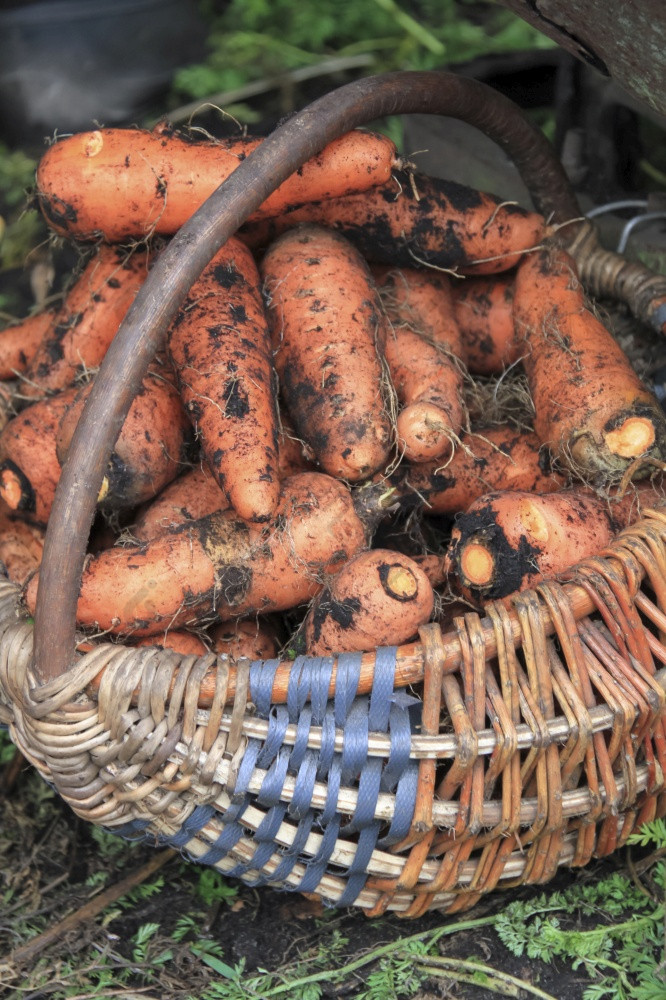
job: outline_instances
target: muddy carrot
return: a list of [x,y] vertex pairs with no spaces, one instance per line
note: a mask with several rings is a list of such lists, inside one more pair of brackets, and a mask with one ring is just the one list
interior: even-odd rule
[[[83,575],[77,614],[79,624],[94,625],[119,633],[157,634],[167,626],[175,629],[196,623],[230,620],[256,613],[290,608],[306,602],[321,588],[324,574],[335,570],[365,543],[365,527],[357,515],[349,489],[330,477],[319,473],[302,473],[283,481],[276,522],[263,526],[242,520],[230,509],[181,526],[142,545],[106,550],[88,561]],[[38,579],[33,580],[27,590],[28,605],[34,607]]]
[[[54,143],[43,156],[37,168],[37,198],[47,222],[58,233],[82,239],[98,238],[101,233],[110,243],[154,233],[173,234],[261,142],[261,138],[203,139],[177,133],[163,123],[151,132],[138,129],[103,129],[74,135]],[[386,137],[357,129],[333,141],[282,184],[263,204],[256,214],[258,218],[281,213],[295,205],[363,190],[388,180],[397,161],[395,145]]]
[[195,428],[208,464],[235,511],[245,520],[268,521],[275,512],[279,493],[277,445],[277,414],[270,334],[261,296],[259,275],[251,254],[243,244],[231,238],[213,259],[193,286],[169,333],[169,348],[185,408]]
[[391,424],[384,405],[382,353],[386,335],[385,319],[372,278],[357,251],[341,235],[313,226],[286,233],[268,250],[262,265],[271,322],[276,365],[284,396],[298,436],[308,442],[325,472],[352,481],[364,478],[387,463],[391,445]]
[[[125,508],[135,506],[153,497],[165,486],[172,481],[189,461],[192,444],[190,427],[178,393],[174,386],[159,375],[148,374],[132,404],[115,445],[97,501],[109,508]],[[76,393],[62,414],[57,433],[56,448],[59,461],[64,464],[69,444],[92,386],[91,382]]]
[[30,361],[25,373],[24,395],[35,398],[64,389],[74,383],[78,375],[85,374],[99,366],[128,309],[145,279],[149,264],[149,255],[144,252],[129,253],[126,249],[101,246],[93,255],[67,294]]
[[641,382],[623,351],[605,327],[585,305],[574,261],[563,250],[545,249],[525,258],[517,271],[514,310],[516,325],[535,409],[535,431],[558,458],[584,477],[596,476],[602,480],[619,479],[631,463],[637,463],[637,473],[649,471],[649,462],[640,470],[640,458],[662,460],[666,458],[666,420],[656,399]]
[[48,519],[60,474],[60,466],[56,452],[56,437],[61,417],[76,395],[76,388],[71,389],[32,404],[6,424],[0,436],[0,496],[11,509],[21,511],[27,520],[44,525]]
[[197,520],[214,512],[228,508],[228,502],[209,468],[204,463],[200,463],[165,487],[157,497],[142,511],[132,528],[132,535],[142,542],[147,541],[184,523]]
[[25,371],[43,339],[52,326],[57,310],[50,309],[29,317],[16,324],[7,327],[0,332],[0,379],[4,380],[11,379]]
[[20,585],[24,584],[28,576],[36,570],[41,563],[44,540],[44,532],[35,525],[28,524],[3,504],[0,508],[0,563],[10,580]]
[[268,626],[255,620],[250,620],[222,624],[210,630],[210,636],[213,646],[213,651],[219,654],[225,654],[234,659],[245,657],[253,661],[274,658],[278,650],[278,644],[273,630]]
[[353,242],[366,260],[401,267],[429,266],[454,270],[464,274],[491,274],[506,270],[515,265],[523,252],[539,244],[546,231],[544,219],[511,203],[502,203],[498,198],[455,183],[416,174],[414,189],[408,173],[395,173],[393,180],[363,193],[305,205],[276,218],[243,227],[238,235],[254,249],[261,250],[286,230],[305,223],[314,223],[336,229]]
[[196,635],[190,632],[174,630],[170,630],[159,636],[149,636],[136,642],[136,646],[156,646],[160,648],[169,649],[180,654],[200,656],[206,654],[209,650],[205,643]]
[[318,656],[334,653],[372,650],[379,646],[400,645],[413,637],[420,626],[428,621],[433,612],[434,600],[432,587],[426,575],[413,560],[403,554],[383,549],[361,552],[348,562],[316,597],[305,619],[304,634],[306,649],[309,654]]
[[452,282],[451,287],[456,319],[461,333],[462,357],[470,373],[481,375],[499,374],[521,357],[521,346],[516,339],[513,315],[514,275],[500,275],[492,278],[478,277]]
[[416,463],[448,458],[452,453],[465,419],[462,369],[458,360],[461,353],[461,339],[454,313],[448,281],[443,275],[424,274],[412,269],[392,270],[380,280],[380,292],[390,325],[385,348],[386,359],[393,384],[401,407],[397,419],[398,446],[408,460]]

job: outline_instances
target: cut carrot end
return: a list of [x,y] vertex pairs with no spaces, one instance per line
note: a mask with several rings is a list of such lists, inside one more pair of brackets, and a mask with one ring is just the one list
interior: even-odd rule
[[109,484],[108,477],[105,476],[102,482],[98,495],[97,499],[97,503],[100,503],[104,501],[108,495],[109,491]]
[[391,595],[400,600],[409,600],[414,598],[418,591],[418,583],[412,572],[407,567],[399,566],[391,566],[386,577],[387,588]]
[[631,458],[638,457],[650,448],[655,440],[655,430],[652,421],[645,417],[630,416],[621,425],[605,435],[605,443],[611,453],[623,458]]
[[14,510],[18,509],[23,498],[23,489],[19,477],[11,469],[4,469],[0,475],[0,495],[7,505]]
[[494,558],[492,554],[482,543],[471,542],[463,547],[460,558],[460,565],[462,573],[471,586],[487,586],[494,578]]

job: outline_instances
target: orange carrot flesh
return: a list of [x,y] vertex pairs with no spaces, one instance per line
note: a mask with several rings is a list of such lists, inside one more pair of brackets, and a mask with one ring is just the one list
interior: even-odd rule
[[0,332],[0,379],[4,380],[11,379],[17,374],[25,372],[44,338],[53,325],[57,310],[51,309],[29,317],[14,325],[7,327]]
[[136,642],[137,647],[154,646],[172,650],[183,655],[194,655],[198,656],[206,654],[209,650],[205,643],[197,636],[190,632],[173,630],[169,630],[163,636],[149,636]]
[[[509,425],[500,425],[464,435],[452,458],[448,463],[434,462],[408,467],[406,477],[397,488],[400,505],[406,507],[423,504],[428,513],[451,515],[464,510],[483,493],[500,489],[524,490],[536,493],[548,493],[563,489],[565,478],[551,470],[548,453],[534,433],[517,430]],[[399,468],[395,477],[402,477],[403,473]]]
[[[229,509],[181,526],[143,545],[109,549],[88,560],[83,576],[77,612],[77,622],[117,633],[157,634],[165,629],[209,621],[225,621],[255,613],[289,609],[310,599],[322,586],[323,573],[333,571],[365,544],[365,530],[355,511],[350,491],[342,484],[320,473],[302,473],[283,481],[277,521],[267,527],[243,521]],[[34,608],[38,583],[34,577],[25,594],[29,606]]]
[[[163,377],[150,373],[144,379],[141,387],[131,406],[113,450],[97,501],[115,509],[132,507],[152,498],[165,486],[173,480],[188,462],[191,445],[191,430],[177,390]],[[92,386],[89,382],[71,400],[60,420],[56,440],[58,460],[63,463],[75,429]]]
[[426,462],[436,458],[445,459],[452,454],[455,441],[465,419],[462,369],[456,360],[461,354],[460,334],[455,320],[448,283],[441,275],[430,276],[408,269],[390,272],[380,281],[380,289],[391,327],[386,340],[385,353],[392,381],[402,408],[397,419],[398,444],[408,461]]
[[539,244],[546,231],[543,218],[511,204],[502,204],[498,198],[454,183],[415,174],[416,197],[407,173],[396,173],[395,179],[363,193],[305,205],[276,218],[242,227],[238,235],[254,249],[261,249],[286,230],[305,223],[314,223],[336,229],[353,242],[365,259],[378,263],[409,268],[423,265],[456,270],[465,274],[493,274],[514,267],[523,252]]
[[656,398],[644,387],[623,351],[600,321],[585,307],[573,260],[562,250],[538,251],[524,260],[517,271],[514,309],[517,332],[523,343],[524,362],[535,407],[535,431],[558,458],[583,474],[619,479],[629,464],[639,458],[662,460],[666,457],[666,421]]
[[391,424],[384,406],[381,353],[387,334],[378,294],[365,264],[351,244],[336,233],[313,226],[286,233],[269,249],[261,265],[269,303],[276,368],[297,434],[309,444],[326,473],[356,482],[387,464],[391,446]]
[[246,520],[267,522],[275,512],[279,494],[277,414],[270,334],[260,292],[260,278],[252,256],[245,246],[231,238],[213,259],[193,286],[169,333],[169,350],[178,378],[182,398],[191,421],[196,429],[208,464],[235,511]]
[[456,319],[460,330],[462,345],[462,358],[471,374],[486,375],[498,374],[517,361],[521,355],[521,347],[516,338],[513,314],[514,284],[514,275],[499,275],[492,278],[479,277],[453,282],[451,287]]
[[60,467],[56,452],[56,438],[61,418],[76,395],[76,389],[72,388],[56,395],[32,404],[7,423],[0,436],[0,496],[11,509],[22,511],[27,519],[44,525],[48,519],[60,474]]
[[[151,132],[138,129],[105,129],[74,135],[54,143],[43,156],[37,168],[37,196],[46,220],[56,232],[82,239],[96,238],[101,233],[109,243],[154,233],[174,234],[251,151],[261,143],[261,139],[193,140],[162,126]],[[254,217],[273,216],[295,205],[363,190],[387,181],[396,162],[395,145],[384,136],[358,130],[336,139],[281,185],[263,204]]]
[[149,255],[143,252],[129,254],[127,250],[102,245],[94,254],[66,296],[31,359],[26,371],[26,383],[22,390],[24,395],[35,398],[64,389],[75,382],[77,377],[99,366],[128,309],[145,279],[149,264]]
[[420,626],[430,620],[435,602],[432,587],[426,575],[414,561],[405,555],[388,550],[374,549],[357,555],[347,563],[314,600],[304,623],[304,635],[308,654],[317,656],[348,651],[365,651],[381,646],[400,645],[414,636]]
[[261,624],[256,621],[239,621],[234,623],[222,624],[210,630],[210,636],[213,646],[213,651],[220,655],[227,655],[236,660],[244,656],[251,660],[270,659],[276,656],[278,649],[278,644],[272,631],[266,624]]

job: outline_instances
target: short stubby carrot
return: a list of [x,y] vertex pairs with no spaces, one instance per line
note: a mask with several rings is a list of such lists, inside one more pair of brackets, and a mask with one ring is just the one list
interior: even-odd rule
[[377,291],[365,263],[351,244],[338,234],[314,225],[285,233],[266,253],[262,265],[277,370],[284,398],[297,432],[311,447],[322,468],[331,475],[358,482],[387,463],[391,448],[391,424],[386,407],[383,379],[383,348],[386,338],[386,322]]
[[623,497],[610,502],[588,489],[565,490],[547,495],[539,495],[518,491],[491,492],[481,497],[456,519],[449,550],[452,567],[462,585],[478,600],[498,599],[535,584],[543,577],[559,574],[584,558],[601,553],[616,533],[638,517],[642,508],[665,503],[661,485],[647,482],[631,490]]
[[465,419],[466,412],[463,395],[463,372],[460,364],[461,340],[453,309],[448,281],[443,275],[431,275],[409,269],[391,271],[380,279],[380,292],[390,325],[385,348],[386,360],[400,406],[396,424],[398,446],[408,460],[416,463],[448,458],[452,453]]
[[358,554],[347,563],[315,598],[304,622],[305,647],[308,654],[318,656],[336,653],[374,650],[379,646],[399,645],[413,638],[421,625],[429,622],[434,606],[433,589],[427,576],[413,559],[400,553],[384,549],[372,549]]
[[228,508],[228,501],[207,465],[202,462],[166,486],[140,513],[132,527],[132,536],[142,542],[147,541],[173,529],[181,524],[197,520],[209,514]]
[[472,502],[485,493],[500,489],[529,491],[535,493],[548,493],[560,490],[566,485],[565,477],[552,469],[550,455],[534,433],[517,429],[510,425],[497,425],[468,433],[461,438],[461,443],[448,463],[435,462],[399,468],[390,480],[396,488],[396,499],[403,508],[422,507],[427,514],[452,515],[467,509]]
[[[165,629],[246,617],[251,614],[288,609],[310,600],[322,586],[325,573],[335,571],[366,543],[365,525],[357,515],[350,490],[343,484],[321,473],[300,473],[283,481],[276,522],[267,526],[241,520],[231,509],[183,524],[142,545],[108,549],[88,560],[83,575],[76,618],[81,625],[96,625],[116,633],[157,634]],[[29,606],[34,608],[39,578],[32,579],[25,595]]]
[[514,276],[502,274],[494,277],[472,277],[452,283],[451,287],[456,319],[460,329],[462,344],[462,358],[471,374],[480,375],[499,374],[521,357],[521,346],[516,339],[513,312],[514,286]]
[[0,508],[0,567],[11,581],[23,586],[28,577],[38,568],[41,562],[44,542],[44,531],[38,527],[22,520],[18,514],[3,504]]
[[54,396],[35,402],[7,423],[0,435],[0,496],[11,509],[20,511],[27,520],[44,525],[48,520],[60,474],[60,466],[56,452],[56,438],[61,418],[76,396],[77,388],[71,388]]
[[[125,419],[107,467],[97,502],[109,509],[131,508],[150,499],[175,478],[190,461],[192,446],[192,432],[176,388],[163,377],[150,373],[145,377]],[[64,463],[71,440],[92,386],[88,384],[78,391],[61,416],[57,433],[56,445],[58,460]]]
[[209,652],[208,648],[200,637],[191,632],[175,630],[168,630],[163,635],[146,637],[137,641],[136,645],[141,647],[154,646],[165,649],[169,649],[182,655],[191,655],[200,656]]
[[465,274],[492,274],[514,267],[524,252],[538,245],[547,231],[543,217],[511,203],[504,203],[498,198],[452,182],[415,174],[413,188],[410,174],[397,172],[391,181],[366,192],[309,204],[270,220],[242,227],[238,235],[254,249],[264,248],[285,230],[304,223],[315,223],[336,229],[352,241],[366,259],[373,262],[402,267],[428,266],[455,270]]
[[[111,243],[153,234],[174,234],[262,140],[257,138],[207,139],[177,132],[162,123],[153,130],[107,128],[78,134],[56,141],[43,156],[37,168],[37,198],[47,222],[57,233],[81,239],[104,238]],[[278,214],[295,205],[359,191],[387,181],[397,161],[395,146],[387,137],[366,131],[355,130],[333,141],[289,178],[265,201],[254,217]]]
[[251,254],[245,246],[232,238],[222,247],[192,287],[168,335],[168,347],[186,410],[201,442],[201,447],[208,464],[235,511],[246,520],[261,522],[270,520],[277,506],[279,491],[276,385],[272,362],[271,337],[261,295],[259,274]]
[[268,624],[254,620],[247,620],[221,624],[211,629],[209,634],[212,642],[213,651],[219,655],[226,655],[235,660],[244,657],[254,661],[274,658],[278,650],[278,644],[274,630]]
[[[625,354],[606,328],[585,305],[574,261],[565,251],[548,248],[527,256],[517,270],[514,310],[517,333],[535,409],[534,430],[557,458],[583,477],[598,477],[600,481],[620,479],[630,464],[636,464],[636,476],[650,470],[650,460],[666,460],[666,420],[657,399],[642,383]],[[641,469],[641,458],[648,460]]]
[[75,382],[78,376],[86,375],[100,365],[114,336],[145,279],[149,267],[150,255],[145,252],[128,252],[126,248],[100,246],[89,260],[79,278],[74,282],[31,358],[27,367],[23,395],[35,398],[64,389]]
[[26,318],[20,322],[4,328],[0,333],[0,379],[8,380],[13,378],[17,375],[25,372],[44,338],[54,323],[57,310],[49,309]]

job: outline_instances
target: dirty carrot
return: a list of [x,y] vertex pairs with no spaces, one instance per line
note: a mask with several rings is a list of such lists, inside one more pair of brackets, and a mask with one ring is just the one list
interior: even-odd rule
[[165,487],[155,499],[141,512],[132,528],[132,535],[141,542],[147,541],[184,523],[197,520],[214,512],[228,508],[228,502],[209,468],[202,462]]
[[25,371],[43,339],[52,326],[57,310],[49,309],[29,317],[0,331],[0,379],[5,380],[10,379]]
[[417,633],[419,626],[430,620],[434,605],[433,590],[427,576],[413,560],[403,554],[383,549],[375,549],[357,554],[332,579],[314,600],[304,622],[304,637],[307,654],[319,656],[334,653],[372,650],[379,646],[396,646],[408,641]]
[[0,508],[0,565],[10,580],[20,585],[24,584],[28,576],[37,569],[41,562],[44,542],[44,532],[35,525],[28,524],[3,504]]
[[254,249],[262,249],[285,230],[304,223],[314,223],[334,228],[350,239],[366,259],[373,262],[402,267],[428,266],[455,270],[463,274],[490,274],[506,270],[515,265],[523,252],[539,244],[547,230],[543,218],[512,203],[503,203],[495,197],[452,182],[415,174],[413,187],[409,173],[397,172],[392,180],[362,193],[305,205],[276,218],[242,227],[238,235]]
[[447,463],[436,462],[399,468],[389,482],[396,487],[396,498],[402,507],[424,506],[427,513],[436,514],[453,514],[466,509],[476,498],[489,491],[503,489],[522,490],[538,493],[550,493],[565,487],[565,477],[552,470],[548,451],[533,433],[517,429],[509,425],[499,425],[464,435],[451,460]]
[[169,630],[162,636],[149,636],[137,641],[136,645],[141,647],[150,646],[156,646],[160,648],[168,649],[183,655],[192,655],[201,656],[210,651],[203,640],[191,632],[174,630]]
[[32,404],[6,424],[0,436],[0,496],[11,509],[21,511],[27,520],[44,525],[48,519],[60,474],[60,466],[56,452],[56,437],[61,417],[76,395],[76,388],[71,389]]
[[416,463],[449,458],[465,419],[465,406],[463,396],[463,374],[458,359],[461,353],[461,340],[453,309],[449,284],[443,275],[422,273],[411,269],[391,271],[379,280],[379,288],[390,325],[386,341],[385,354],[392,382],[401,405],[396,424],[398,446],[408,460]]
[[278,649],[278,643],[273,630],[267,625],[254,620],[248,620],[231,623],[225,623],[217,626],[210,630],[210,636],[214,652],[220,655],[227,655],[236,660],[242,657],[246,657],[253,661],[271,659],[276,656]]
[[251,254],[245,246],[232,238],[218,252],[192,287],[169,333],[168,347],[186,410],[199,438],[207,462],[234,510],[244,519],[259,522],[270,520],[277,505],[279,490],[277,426],[278,422],[270,333],[261,296],[259,275]]
[[262,264],[277,369],[284,397],[298,436],[308,442],[325,472],[352,481],[364,478],[387,463],[391,446],[391,425],[384,403],[382,356],[387,324],[369,270],[355,249],[341,235],[312,225],[286,233],[269,248]]
[[[643,385],[623,351],[605,327],[585,305],[574,261],[564,250],[544,249],[524,259],[517,271],[514,310],[516,326],[535,409],[535,431],[556,456],[583,477],[598,477],[602,480],[619,479],[629,465],[639,458],[663,460],[666,456],[666,421],[658,401]],[[645,467],[641,472],[649,471],[649,462]]]
[[[174,386],[163,377],[150,373],[145,378],[131,406],[113,450],[97,501],[108,508],[126,508],[135,506],[153,497],[165,486],[172,481],[189,461],[192,445],[191,430],[178,393]],[[71,439],[92,386],[89,382],[71,399],[60,420],[56,442],[58,461],[64,463]]]
[[456,318],[460,330],[462,345],[462,358],[471,374],[486,375],[498,374],[521,357],[521,346],[516,340],[513,314],[514,276],[505,274],[494,277],[471,277],[461,281],[452,282],[451,287]]
[[[151,634],[196,623],[230,620],[256,613],[290,608],[306,602],[321,588],[324,574],[335,570],[366,543],[365,527],[356,512],[349,488],[321,473],[301,473],[283,481],[276,522],[266,526],[241,520],[231,509],[182,525],[142,545],[109,549],[90,559],[84,571],[77,611],[77,621],[117,633]],[[27,603],[33,609],[39,578],[33,578],[27,589]]]
[[627,493],[622,499],[611,503],[587,489],[569,490],[547,495],[539,495],[518,491],[493,492],[480,497],[456,521],[449,550],[453,570],[463,586],[478,600],[497,599],[536,584],[542,577],[556,575],[586,557],[597,554],[608,545],[615,533],[639,516],[641,507],[665,502],[661,485],[645,483]]
[[96,250],[79,277],[71,287],[27,366],[22,394],[34,398],[63,389],[74,383],[78,376],[85,375],[99,366],[128,309],[144,281],[149,267],[149,255],[144,252],[129,253],[127,249],[102,246]]
[[[110,243],[154,233],[173,235],[262,140],[256,138],[206,139],[187,133],[179,134],[163,123],[152,130],[110,128],[77,134],[55,142],[42,157],[37,169],[37,197],[46,220],[57,233],[83,239],[103,237]],[[358,191],[388,181],[397,162],[395,145],[386,137],[357,129],[333,141],[282,184],[263,204],[254,216],[259,218],[284,212],[292,206]]]

